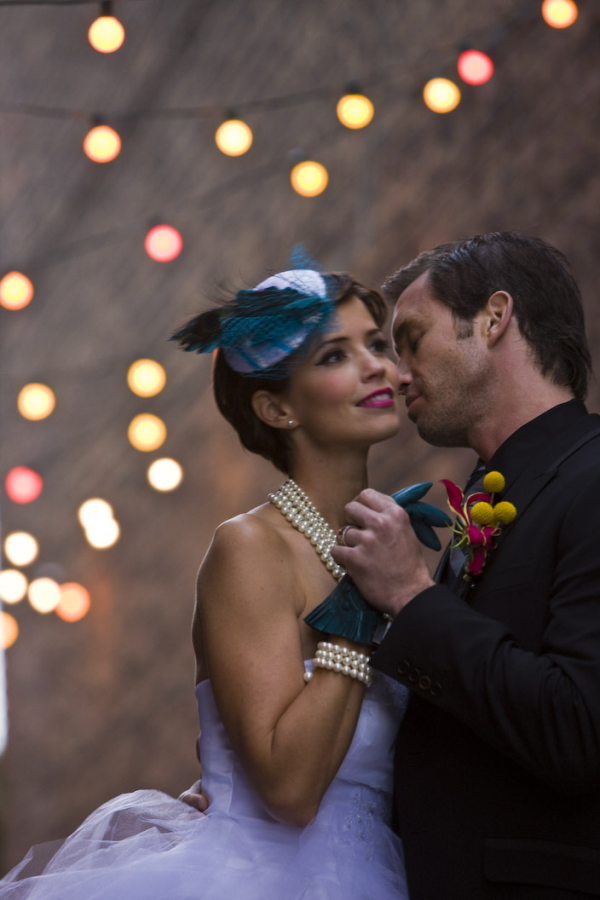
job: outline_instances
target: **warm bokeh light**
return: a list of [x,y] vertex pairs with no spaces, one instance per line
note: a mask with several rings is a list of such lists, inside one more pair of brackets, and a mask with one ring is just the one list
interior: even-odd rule
[[99,498],[91,498],[86,501],[79,507],[78,516],[80,523],[84,528],[93,527],[94,523],[100,521],[109,520],[113,518],[113,507],[106,501]]
[[480,85],[486,83],[492,77],[494,70],[494,66],[490,57],[485,53],[475,50],[468,50],[460,54],[457,66],[458,72],[462,80],[471,85]]
[[346,127],[352,129],[359,129],[368,125],[372,120],[374,113],[374,108],[372,103],[369,98],[361,94],[346,94],[338,101],[337,108],[337,116],[341,123]]
[[98,520],[85,527],[85,532],[86,538],[89,544],[96,549],[105,549],[114,545],[120,537],[120,528],[116,520],[107,517],[106,519]]
[[128,438],[131,444],[137,449],[144,452],[150,452],[159,448],[164,442],[166,438],[166,427],[163,421],[155,415],[149,414],[138,414],[131,422],[128,429]]
[[29,503],[35,500],[41,493],[43,486],[43,481],[40,475],[28,467],[22,466],[13,468],[9,471],[6,477],[5,482],[6,491],[9,498],[14,502],[21,504]]
[[60,586],[60,599],[55,611],[60,618],[67,622],[75,622],[80,620],[88,613],[90,606],[90,596],[88,591],[82,585],[74,582],[65,583]]
[[25,566],[30,564],[37,556],[39,548],[36,539],[30,534],[26,532],[13,532],[7,536],[4,542],[4,547],[5,555],[12,564],[18,566]]
[[566,28],[573,24],[577,18],[578,14],[578,9],[576,3],[571,0],[544,0],[542,7],[542,15],[547,24],[558,29]]
[[122,46],[125,36],[125,31],[119,20],[112,16],[108,15],[102,15],[95,20],[90,27],[88,33],[88,39],[93,48],[99,52],[106,53],[114,52]]
[[220,125],[215,134],[215,141],[220,151],[225,154],[231,156],[240,156],[247,152],[251,147],[253,140],[253,133],[249,126],[241,120],[237,119],[229,119]]
[[163,458],[155,461],[149,466],[147,474],[148,480],[152,487],[159,491],[165,492],[173,490],[178,487],[182,480],[183,476],[183,471],[181,465],[174,460],[169,458]]
[[319,195],[326,189],[329,178],[326,168],[320,163],[313,161],[303,161],[294,166],[291,173],[291,182],[292,186],[297,193],[303,196],[312,197]]
[[153,259],[160,262],[169,262],[176,258],[180,253],[182,249],[183,243],[180,233],[174,228],[170,226],[162,224],[154,227],[147,233],[144,244],[147,254]]
[[106,163],[111,161],[117,157],[121,149],[121,140],[117,132],[108,126],[101,125],[93,128],[89,131],[85,138],[83,146],[86,154],[92,161],[100,163]]
[[20,272],[13,271],[6,274],[0,281],[0,305],[9,310],[19,310],[25,307],[30,303],[34,293],[33,285],[29,278]]
[[5,569],[0,574],[0,598],[4,603],[13,604],[20,602],[25,596],[27,592],[28,583],[27,579],[23,573],[17,570],[9,569]]
[[164,368],[158,363],[150,359],[140,359],[133,363],[128,370],[127,379],[128,386],[133,393],[142,397],[149,397],[154,396],[160,392],[164,387],[166,382],[166,374]]
[[22,388],[18,396],[17,402],[18,410],[24,418],[35,421],[41,420],[47,417],[53,412],[55,405],[55,397],[53,392],[48,386],[38,383],[31,383]]
[[30,605],[39,613],[46,614],[54,610],[60,601],[60,588],[58,584],[54,579],[46,577],[42,577],[34,580],[30,583],[28,590],[28,597]]
[[14,644],[18,637],[19,631],[19,627],[15,618],[7,612],[0,612],[0,648],[5,650],[9,648]]
[[455,109],[459,104],[461,97],[460,91],[456,84],[448,79],[442,78],[433,78],[425,86],[423,93],[424,100],[427,106],[433,111],[439,113],[447,113]]

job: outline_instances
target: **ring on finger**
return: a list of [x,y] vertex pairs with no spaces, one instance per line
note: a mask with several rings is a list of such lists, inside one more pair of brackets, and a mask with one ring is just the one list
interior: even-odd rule
[[340,528],[338,532],[337,539],[338,544],[344,546],[348,546],[345,539],[346,533],[349,528],[355,527],[351,525],[346,525]]

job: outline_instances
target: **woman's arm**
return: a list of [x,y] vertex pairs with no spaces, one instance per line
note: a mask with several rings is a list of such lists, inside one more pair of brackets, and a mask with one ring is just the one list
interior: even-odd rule
[[303,657],[298,618],[304,605],[289,546],[277,532],[257,517],[244,515],[219,527],[199,572],[197,588],[197,612],[201,626],[204,658],[218,707],[232,745],[267,809],[275,818],[304,827],[316,814],[321,800],[343,760],[351,742],[357,722],[364,691],[363,683],[336,673],[317,669],[308,686],[304,681]]

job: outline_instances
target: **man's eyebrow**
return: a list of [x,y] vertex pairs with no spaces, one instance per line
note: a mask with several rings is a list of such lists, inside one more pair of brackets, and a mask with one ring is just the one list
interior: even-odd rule
[[412,328],[423,326],[423,320],[418,318],[407,318],[394,328],[392,333],[393,341],[397,344],[404,336],[406,332]]

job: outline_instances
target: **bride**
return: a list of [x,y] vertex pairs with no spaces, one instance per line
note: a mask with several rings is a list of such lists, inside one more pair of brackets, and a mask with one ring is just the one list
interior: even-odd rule
[[384,300],[346,275],[323,275],[313,270],[291,270],[271,277],[218,308],[199,315],[173,336],[185,350],[216,351],[212,380],[216,402],[246,448],[267,458],[290,479],[261,506],[220,525],[199,570],[193,633],[196,660],[204,791],[211,800],[206,816],[157,791],[141,791],[116,798],[97,809],[59,849],[35,848],[0,884],[0,900],[109,900],[238,900],[402,900],[407,897],[400,841],[390,828],[393,745],[406,701],[407,689],[368,668],[369,646],[338,638],[327,644],[303,621],[344,575],[329,553],[344,522],[344,506],[367,486],[367,456],[371,446],[394,435],[398,428],[398,378],[382,332],[385,316]]

